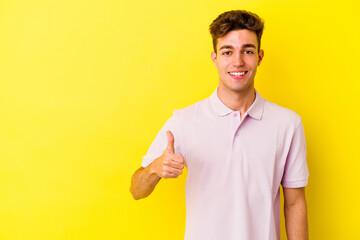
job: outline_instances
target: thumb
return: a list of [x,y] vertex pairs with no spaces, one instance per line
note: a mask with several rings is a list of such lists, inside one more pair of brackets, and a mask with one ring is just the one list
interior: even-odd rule
[[174,145],[174,137],[171,131],[167,130],[169,131],[166,131],[167,138],[168,142],[166,149],[169,153],[170,152],[174,153],[175,152]]

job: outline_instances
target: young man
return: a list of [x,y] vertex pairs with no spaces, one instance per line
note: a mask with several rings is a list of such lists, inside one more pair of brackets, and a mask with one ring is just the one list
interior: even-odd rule
[[214,51],[211,56],[219,75],[219,86],[211,96],[186,108],[174,111],[173,115],[159,132],[143,159],[142,167],[134,173],[130,190],[135,199],[144,198],[152,192],[161,178],[176,178],[181,174],[185,164],[188,171],[186,187],[186,225],[185,240],[230,240],[234,239],[251,240],[280,240],[280,183],[283,187],[285,203],[284,208],[288,240],[308,240],[307,219],[307,210],[304,190],[309,176],[306,160],[306,150],[304,132],[300,116],[294,112],[263,99],[253,86],[257,69],[265,55],[259,46],[263,29],[263,21],[254,13],[239,10],[226,12],[218,16],[209,27],[213,39]]

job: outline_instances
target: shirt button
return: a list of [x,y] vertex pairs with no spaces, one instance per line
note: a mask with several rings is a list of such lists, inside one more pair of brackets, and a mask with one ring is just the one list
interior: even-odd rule
[[237,113],[234,113],[233,116],[236,117],[237,117]]

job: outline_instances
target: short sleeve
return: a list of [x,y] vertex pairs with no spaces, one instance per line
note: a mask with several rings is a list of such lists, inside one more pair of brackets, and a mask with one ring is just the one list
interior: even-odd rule
[[287,157],[285,165],[284,174],[281,183],[283,187],[290,188],[295,188],[304,187],[307,185],[309,174],[307,163],[306,145],[305,138],[304,129],[301,121],[293,136],[290,147]]
[[179,141],[179,128],[177,127],[176,120],[174,116],[170,117],[158,133],[148,150],[146,155],[143,157],[141,166],[145,168],[146,167],[154,160],[162,155],[167,145],[167,140],[166,131],[169,130],[173,133],[174,137],[174,141],[175,151],[176,154],[181,155],[181,153]]

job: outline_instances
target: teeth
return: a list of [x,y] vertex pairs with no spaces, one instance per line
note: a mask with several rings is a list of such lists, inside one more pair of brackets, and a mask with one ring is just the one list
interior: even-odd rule
[[230,71],[230,75],[237,76],[241,76],[245,74],[247,72],[233,72],[231,73]]

